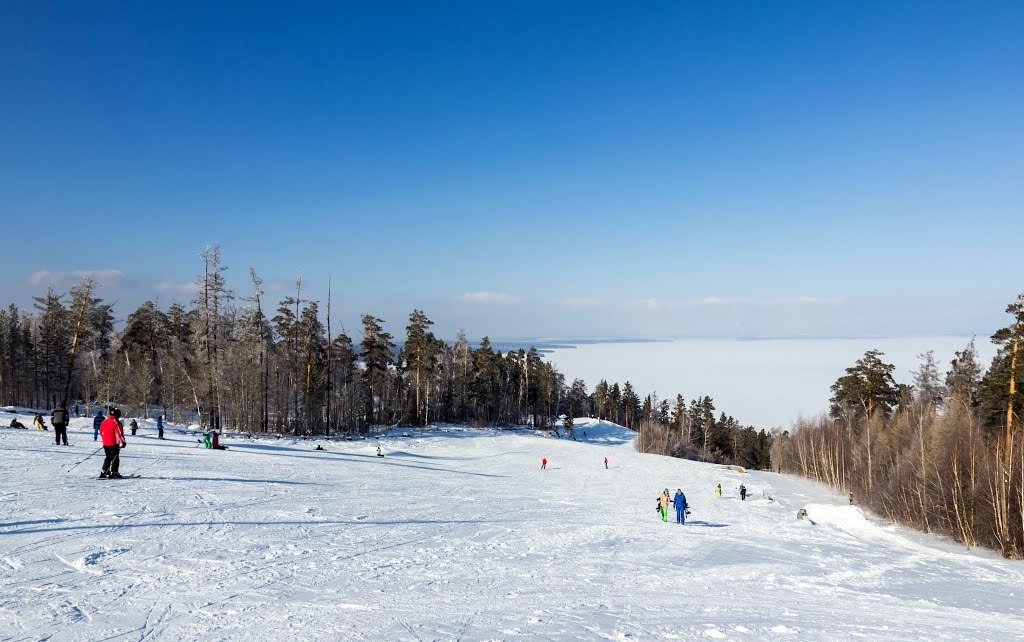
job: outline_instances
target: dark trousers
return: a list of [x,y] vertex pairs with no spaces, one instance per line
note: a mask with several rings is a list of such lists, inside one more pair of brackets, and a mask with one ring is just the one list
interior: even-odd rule
[[55,442],[58,446],[63,442],[64,445],[68,445],[67,432],[67,425],[60,425],[54,424],[55,434]]
[[118,473],[119,469],[119,459],[120,445],[114,445],[112,446],[104,446],[105,458],[103,464],[102,473],[112,473],[110,474]]

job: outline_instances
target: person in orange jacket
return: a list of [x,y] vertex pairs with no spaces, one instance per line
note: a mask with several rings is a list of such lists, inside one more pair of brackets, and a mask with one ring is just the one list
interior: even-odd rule
[[544,458],[542,458],[541,465],[541,470],[546,469],[547,461],[546,457]]
[[668,522],[668,508],[672,501],[669,491],[667,488],[658,496],[658,508],[663,522]]
[[121,478],[119,472],[119,452],[126,444],[123,431],[123,427],[120,421],[120,411],[116,408],[111,408],[110,413],[101,423],[100,431],[105,457],[100,477],[114,479]]

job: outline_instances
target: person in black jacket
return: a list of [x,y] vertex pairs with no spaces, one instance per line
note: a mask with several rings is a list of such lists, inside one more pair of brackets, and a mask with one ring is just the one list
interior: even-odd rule
[[51,415],[51,420],[55,430],[55,443],[60,446],[63,441],[63,445],[68,445],[67,433],[67,429],[69,421],[69,415],[66,407],[62,406],[54,409]]

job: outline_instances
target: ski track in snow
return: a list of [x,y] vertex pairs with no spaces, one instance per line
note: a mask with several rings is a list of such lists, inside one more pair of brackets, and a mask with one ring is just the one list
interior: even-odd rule
[[[95,447],[88,417],[71,422],[72,447],[52,446],[52,432],[0,429],[0,640],[702,640],[1024,640],[1024,565],[882,523],[807,480],[635,453],[628,431],[596,420],[577,420],[578,442],[521,431],[441,429],[393,431],[379,440],[387,456],[375,457],[376,440],[344,442],[226,439],[228,452],[195,448],[195,435],[170,425],[166,441],[155,440],[152,422],[144,421],[122,456],[122,472],[143,474],[137,480],[96,481],[101,455],[71,469]],[[663,524],[653,510],[659,490],[683,488],[693,508],[687,525]],[[736,490],[742,480],[751,494],[740,503]],[[723,484],[724,497],[714,498],[715,483]],[[541,456],[549,458],[549,470],[539,470]],[[805,506],[810,520],[794,517]]]

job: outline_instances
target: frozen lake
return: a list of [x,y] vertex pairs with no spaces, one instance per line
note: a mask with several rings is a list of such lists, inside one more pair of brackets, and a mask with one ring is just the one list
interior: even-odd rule
[[[688,399],[708,394],[714,399],[716,408],[747,424],[788,427],[800,416],[812,416],[827,411],[831,385],[870,348],[885,352],[884,360],[897,366],[893,376],[898,383],[912,383],[912,373],[919,364],[918,355],[932,349],[942,372],[947,369],[953,354],[966,346],[971,337],[937,336],[933,337],[889,338],[741,340],[701,339],[637,343],[597,343],[553,350],[547,354],[569,381],[581,377],[591,390],[602,377],[612,383],[630,381],[641,396],[655,391],[660,398],[672,398],[681,393]],[[982,365],[986,368],[996,350],[987,336],[978,336],[976,343]]]

